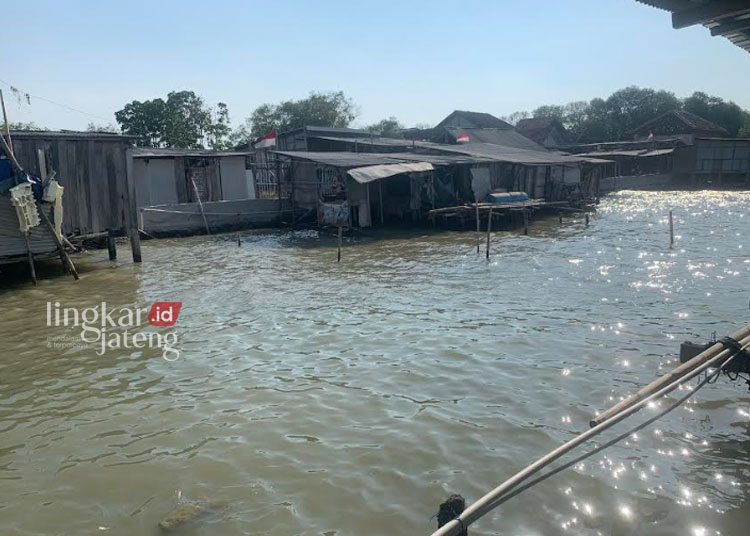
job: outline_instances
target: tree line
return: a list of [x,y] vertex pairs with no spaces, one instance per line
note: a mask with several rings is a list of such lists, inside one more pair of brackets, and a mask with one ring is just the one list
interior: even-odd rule
[[595,98],[590,101],[576,101],[561,105],[544,105],[537,108],[530,113],[523,111],[511,114],[502,118],[514,125],[520,120],[531,117],[546,117],[558,119],[567,130],[570,142],[583,143],[629,140],[631,131],[662,113],[677,109],[688,111],[704,118],[726,129],[730,136],[750,137],[750,113],[733,102],[698,91],[694,92],[691,96],[681,99],[668,91],[631,86],[616,91],[606,98]]
[[[342,92],[311,92],[306,98],[283,101],[277,104],[265,103],[257,107],[250,116],[233,129],[227,105],[221,101],[212,107],[193,91],[172,91],[164,98],[130,102],[114,114],[121,133],[138,137],[138,145],[155,147],[228,149],[244,145],[271,131],[283,132],[306,126],[349,127],[360,113],[357,105]],[[558,119],[569,132],[569,141],[583,143],[614,141],[629,139],[629,132],[649,120],[665,112],[676,109],[689,111],[724,127],[731,136],[750,137],[750,113],[733,102],[700,91],[682,100],[669,91],[631,86],[616,91],[606,98],[540,106],[531,112],[516,112],[502,118],[514,125],[521,119],[532,117],[550,117]],[[363,128],[390,137],[401,137],[404,126],[396,117],[389,117]],[[117,132],[113,125],[98,125],[90,123],[87,129],[91,131]],[[10,125],[19,130],[44,129],[32,123]]]

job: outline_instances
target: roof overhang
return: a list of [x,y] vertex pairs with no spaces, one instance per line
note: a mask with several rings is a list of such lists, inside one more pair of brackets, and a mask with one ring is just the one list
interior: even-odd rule
[[411,163],[386,164],[367,166],[350,169],[348,173],[356,182],[363,184],[390,177],[399,174],[417,172],[425,172],[434,170],[433,165],[427,162],[415,162]]

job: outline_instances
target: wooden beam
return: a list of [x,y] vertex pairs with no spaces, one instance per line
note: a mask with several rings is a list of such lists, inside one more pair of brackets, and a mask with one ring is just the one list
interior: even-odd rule
[[672,24],[674,29],[679,29],[699,24],[703,24],[711,21],[717,19],[735,16],[750,12],[750,8],[745,0],[716,0],[696,7],[673,13],[672,18]]
[[727,21],[722,23],[716,26],[711,28],[710,31],[712,36],[719,36],[728,34],[743,30],[750,28],[750,18],[748,19],[737,20]]

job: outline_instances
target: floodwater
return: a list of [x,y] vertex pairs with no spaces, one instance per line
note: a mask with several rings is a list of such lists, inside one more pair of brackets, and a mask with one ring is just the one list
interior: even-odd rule
[[[5,283],[0,292],[0,530],[3,535],[156,535],[158,521],[175,506],[178,494],[225,505],[179,535],[429,535],[438,504],[454,491],[473,501],[547,451],[586,429],[589,417],[674,365],[681,340],[728,335],[750,317],[750,192],[623,192],[605,198],[587,228],[581,216],[533,221],[529,236],[506,232],[493,233],[491,262],[476,253],[474,233],[419,231],[361,235],[345,240],[341,264],[336,263],[335,237],[308,231],[243,232],[240,248],[235,234],[144,242],[142,266],[134,266],[123,246],[116,263],[107,262],[105,250],[78,257],[82,281],[56,275],[57,265],[47,269],[36,289],[24,282]],[[472,527],[471,534],[536,535],[746,535],[750,517],[750,398],[747,386],[723,377],[653,427],[518,496]],[[176,335],[179,358],[168,362],[159,348],[135,348],[59,347],[79,335],[81,327],[47,325],[47,301],[80,310],[103,302],[112,307],[150,307],[154,301],[183,302],[176,325],[149,329]],[[670,250],[666,215],[674,208],[676,245]],[[639,423],[655,410],[644,410],[631,424]],[[126,330],[119,326],[107,332],[116,339]]]

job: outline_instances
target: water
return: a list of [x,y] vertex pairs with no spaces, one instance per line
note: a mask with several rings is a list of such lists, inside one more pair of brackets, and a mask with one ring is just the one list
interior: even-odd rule
[[[16,281],[0,290],[0,524],[6,535],[69,534],[154,535],[159,521],[175,504],[177,493],[226,503],[226,508],[180,534],[428,535],[436,525],[430,517],[450,491],[474,500],[548,450],[586,429],[590,416],[674,365],[681,340],[728,334],[748,319],[750,192],[649,193],[625,192],[605,198],[587,229],[581,217],[533,221],[529,237],[505,231],[494,234],[491,262],[476,254],[473,233],[430,232],[360,236],[345,242],[342,263],[335,263],[335,237],[309,232],[246,232],[238,249],[235,234],[144,242],[142,266],[133,266],[124,247],[115,266],[101,250],[78,259],[82,281],[45,274],[37,288]],[[512,500],[473,527],[472,534],[537,535],[548,534],[685,535],[746,534],[749,512],[750,397],[746,387],[723,378],[653,427]],[[157,350],[47,349],[47,338],[76,335],[74,328],[46,327],[46,303],[51,300],[68,307],[149,305],[156,300],[185,302],[176,325],[180,358],[168,363]],[[676,246],[668,249],[668,209],[675,208]]]

